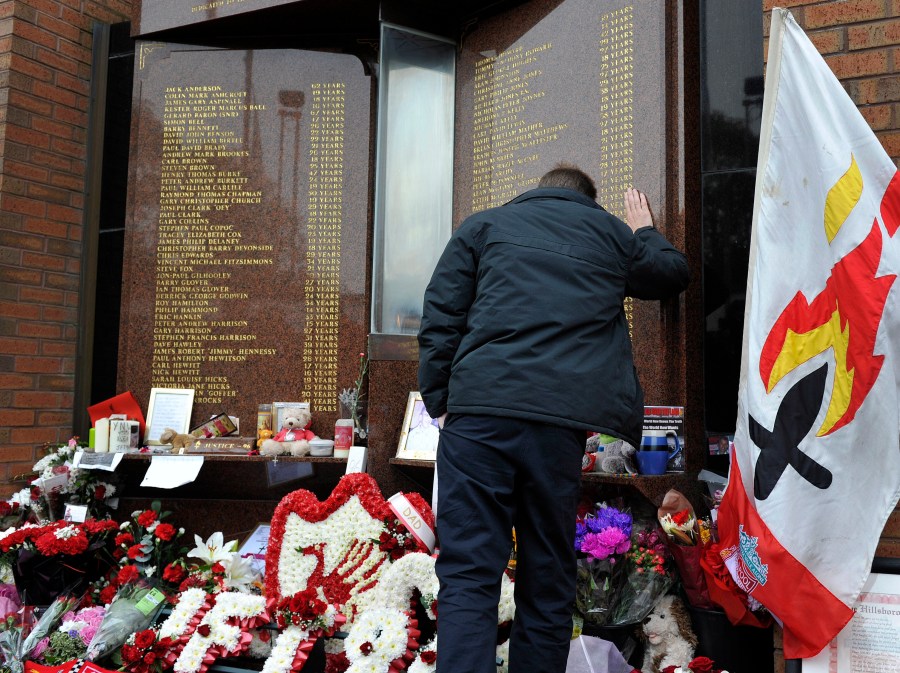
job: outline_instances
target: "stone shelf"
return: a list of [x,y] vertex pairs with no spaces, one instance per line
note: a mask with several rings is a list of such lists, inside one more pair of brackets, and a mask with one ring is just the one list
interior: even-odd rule
[[[205,461],[220,462],[247,462],[254,463],[297,462],[326,463],[339,463],[346,464],[347,459],[330,456],[310,456],[296,457],[288,455],[273,456],[251,455],[236,453],[232,454],[218,453],[188,453],[184,456],[203,456]],[[154,456],[168,456],[180,454],[148,453],[125,453],[122,460],[148,460]]]

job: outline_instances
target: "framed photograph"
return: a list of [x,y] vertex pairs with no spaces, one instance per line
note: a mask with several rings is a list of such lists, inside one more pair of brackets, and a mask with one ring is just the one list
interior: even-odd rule
[[238,550],[239,557],[248,559],[253,569],[263,575],[265,568],[265,559],[270,532],[271,525],[267,522],[259,524],[241,544]]
[[439,432],[438,420],[430,418],[420,394],[417,390],[409,393],[407,404],[396,457],[406,459],[435,460],[438,446]]
[[195,390],[191,389],[152,388],[149,401],[146,426],[145,443],[149,445],[160,445],[160,437],[166,428],[170,428],[181,434],[188,434]]
[[283,420],[285,416],[285,409],[290,408],[302,408],[310,411],[310,402],[273,402],[272,404],[271,429],[276,435],[281,428]]

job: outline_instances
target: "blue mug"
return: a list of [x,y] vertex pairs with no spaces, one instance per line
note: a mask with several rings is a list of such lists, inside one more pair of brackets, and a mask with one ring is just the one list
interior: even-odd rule
[[[639,473],[647,475],[656,475],[665,474],[668,462],[681,452],[680,442],[676,432],[672,430],[648,430],[642,437],[640,450],[634,455],[638,465]],[[670,437],[674,440],[673,444],[669,444]]]

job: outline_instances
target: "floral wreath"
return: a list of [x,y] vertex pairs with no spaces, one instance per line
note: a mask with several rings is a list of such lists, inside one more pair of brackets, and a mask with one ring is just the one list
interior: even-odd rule
[[374,608],[366,611],[358,616],[344,643],[344,649],[350,665],[346,673],[360,673],[383,670],[395,673],[403,670],[414,660],[420,634],[417,621],[412,610],[399,610],[392,608]]

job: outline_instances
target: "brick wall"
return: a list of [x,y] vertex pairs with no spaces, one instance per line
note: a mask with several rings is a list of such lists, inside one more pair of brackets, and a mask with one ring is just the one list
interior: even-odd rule
[[900,0],[832,0],[828,1],[790,0],[764,0],[765,20],[764,33],[768,37],[771,7],[783,7],[790,10],[798,22],[805,30],[858,107],[891,157],[900,167]]
[[0,0],[0,496],[4,497],[21,486],[11,483],[12,478],[30,470],[35,460],[36,447],[46,442],[65,442],[71,435],[81,256],[83,192],[86,161],[86,134],[91,73],[92,21],[112,23],[130,19],[131,0],[26,0]]

